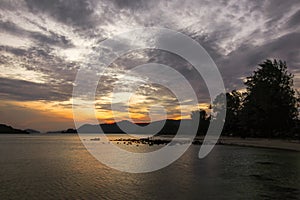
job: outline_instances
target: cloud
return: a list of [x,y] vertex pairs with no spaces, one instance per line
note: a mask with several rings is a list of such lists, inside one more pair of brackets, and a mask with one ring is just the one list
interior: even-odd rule
[[1,99],[11,100],[26,101],[34,101],[38,100],[53,101],[65,101],[70,99],[71,97],[72,86],[67,84],[64,84],[52,85],[35,83],[27,81],[5,78],[0,78],[1,85],[0,86],[0,93]]
[[[21,101],[48,100],[59,104],[71,98],[73,83],[78,69],[86,63],[91,62],[91,55],[99,55],[99,46],[104,39],[136,27],[161,27],[173,29],[191,37],[204,47],[217,64],[224,79],[226,89],[230,90],[243,88],[242,78],[251,74],[257,64],[267,58],[277,58],[286,60],[290,70],[299,76],[300,57],[297,53],[299,48],[298,44],[300,31],[299,26],[299,0],[291,0],[287,1],[275,0],[252,1],[244,0],[218,0],[214,1],[200,0],[173,1],[119,0],[106,0],[98,1],[92,0],[74,1],[68,0],[64,1],[56,0],[52,1],[42,0],[9,1],[5,0],[0,2],[0,39],[0,68],[5,69],[5,73],[0,73],[0,94],[2,99]],[[97,91],[99,99],[103,101],[99,108],[109,109],[109,105],[103,99],[109,98],[118,78],[128,70],[136,66],[151,62],[156,62],[170,66],[177,70],[190,82],[197,94],[200,102],[209,102],[207,90],[202,78],[187,61],[169,52],[147,49],[128,53],[117,59],[102,78]],[[171,98],[162,98],[169,95],[167,91],[155,86],[149,87],[141,86],[139,95],[145,96],[144,100],[148,105],[159,102],[167,106],[172,112],[176,113],[172,106],[177,103]],[[141,84],[142,77],[130,78],[121,81],[125,89],[135,84]],[[66,108],[70,108],[69,104],[64,103]],[[91,81],[87,75],[86,82]]]
[[238,89],[243,87],[241,77],[245,77],[250,75],[257,65],[267,58],[274,58],[279,59],[286,60],[290,71],[300,71],[299,69],[300,59],[299,54],[295,53],[298,51],[299,45],[295,41],[300,41],[300,33],[289,33],[285,35],[276,39],[269,41],[264,44],[260,45],[251,45],[249,44],[242,46],[235,51],[230,54],[224,59],[219,62],[220,69],[227,84],[230,88],[234,88]]
[[144,11],[145,10],[151,9],[151,6],[155,6],[156,4],[156,2],[155,1],[143,0],[112,0],[113,3],[117,8],[122,9],[130,9],[131,11],[142,10]]
[[269,28],[272,28],[280,23],[281,20],[283,19],[296,9],[299,8],[300,2],[296,0],[291,0],[283,2],[284,1],[278,0],[267,0],[269,1],[265,1],[264,6],[262,12],[263,10],[266,19],[268,20],[266,24]]
[[72,119],[63,116],[52,112],[48,110],[44,110],[40,108],[32,107],[28,107],[12,104],[14,103],[5,102],[1,101],[0,108],[0,119],[1,123],[7,124],[17,128],[24,129],[32,128],[44,132],[48,131],[61,130],[65,130],[66,128],[70,128],[74,127],[74,123]]
[[28,31],[24,29],[9,21],[1,21],[0,24],[0,31],[2,28],[2,31],[7,32],[10,34],[12,34],[16,35],[20,37],[28,37],[32,39],[39,44],[43,44],[45,43],[49,45],[55,45],[64,48],[69,48],[74,46],[70,40],[69,40],[64,36],[56,34],[52,32],[51,31],[49,36],[41,33],[40,32]]
[[300,16],[300,10],[298,10],[295,14],[290,17],[286,25],[286,28],[290,29],[291,28],[299,28]]
[[90,1],[83,0],[81,1],[63,0],[65,1],[56,0],[52,1],[42,0],[26,0],[27,5],[30,11],[34,13],[47,13],[47,14],[55,19],[68,25],[74,25],[81,26],[87,28],[91,26],[92,26],[93,22],[93,6]]

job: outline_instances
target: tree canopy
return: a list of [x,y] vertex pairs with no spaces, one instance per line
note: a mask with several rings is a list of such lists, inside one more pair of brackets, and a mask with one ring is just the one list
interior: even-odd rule
[[242,103],[242,93],[239,92],[235,90],[231,91],[233,92],[226,93],[226,95],[222,94],[218,95],[213,102],[214,112],[216,112],[216,120],[218,120],[220,114],[225,110],[224,99],[225,97],[227,102],[226,109],[226,116],[223,129],[223,135],[228,135],[226,134],[234,135],[238,135],[239,133],[239,120]]
[[[293,88],[293,75],[288,72],[286,62],[279,60],[267,60],[257,66],[258,67],[251,76],[247,77],[244,83],[246,87],[246,92],[242,93],[234,90],[225,94],[220,94],[214,99],[212,107],[213,107],[214,116],[212,122],[219,120],[220,116],[222,116],[226,105],[226,117],[222,134],[225,135],[229,135],[247,137],[287,137],[296,136],[297,128],[299,132],[300,122],[298,118],[298,109],[300,105],[299,93]],[[224,104],[224,98],[226,98],[227,105]]]
[[246,131],[251,129],[253,136],[272,137],[282,131],[288,131],[292,126],[298,115],[297,104],[297,98],[295,95],[295,91],[293,88],[293,75],[287,71],[286,63],[280,60],[265,60],[251,76],[247,77],[245,84],[247,89],[243,103],[243,107],[241,111],[241,118],[242,126]]

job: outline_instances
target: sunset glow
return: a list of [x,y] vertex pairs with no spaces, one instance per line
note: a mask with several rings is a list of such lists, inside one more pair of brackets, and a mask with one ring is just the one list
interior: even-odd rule
[[[2,1],[1,6],[0,37],[0,52],[1,56],[0,71],[0,94],[1,110],[0,121],[21,128],[33,128],[44,131],[74,127],[72,108],[72,94],[74,83],[78,70],[85,65],[92,62],[91,55],[95,57],[101,57],[98,48],[101,42],[118,34],[140,27],[162,27],[177,31],[191,37],[197,42],[202,45],[216,63],[223,77],[226,90],[246,91],[242,81],[251,74],[257,63],[267,58],[279,58],[287,61],[290,71],[295,74],[294,81],[295,88],[300,88],[299,56],[295,53],[300,49],[295,41],[299,41],[299,27],[297,21],[299,14],[298,8],[291,3],[284,4],[280,8],[283,15],[277,16],[277,7],[273,9],[272,4],[264,3],[265,9],[259,9],[256,3],[245,1],[239,5],[232,1],[203,3],[191,0],[184,3],[177,1],[168,2],[158,1],[154,4],[150,2],[135,5],[112,1],[73,4],[58,2],[59,6],[50,3],[46,5],[41,1],[20,1],[12,6],[10,1]],[[151,120],[161,120],[166,117],[172,119],[189,119],[192,111],[200,108],[209,112],[208,108],[211,101],[201,75],[196,73],[192,65],[182,58],[169,52],[151,49],[144,49],[126,53],[120,57],[105,71],[99,84],[95,101],[95,115],[100,123],[110,123],[123,120],[132,120],[136,122],[147,122]],[[128,70],[146,63],[159,63],[167,65],[176,70],[188,80],[195,91],[199,101],[199,106],[191,106],[188,101],[179,107],[176,97],[165,88],[147,83],[146,77],[130,75],[124,76]],[[112,103],[112,94],[114,87],[119,85],[123,87],[114,99],[116,106],[125,110],[112,112],[110,107]],[[127,89],[133,85],[141,85],[129,102],[122,99]],[[80,120],[88,122],[92,117],[83,106]],[[150,108],[155,108],[152,113],[155,119],[149,119]],[[182,87],[178,81],[173,80],[178,89]],[[167,116],[159,115],[163,111],[167,111]],[[148,41],[135,41],[140,44]]]

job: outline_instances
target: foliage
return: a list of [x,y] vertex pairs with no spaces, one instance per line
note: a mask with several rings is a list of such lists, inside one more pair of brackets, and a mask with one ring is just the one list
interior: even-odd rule
[[206,134],[208,127],[209,127],[210,117],[206,112],[205,110],[201,109],[193,111],[192,110],[191,118],[195,121],[193,122],[198,123],[198,130],[197,135],[202,135]]
[[252,76],[248,77],[245,83],[247,91],[246,94],[241,112],[241,123],[245,131],[251,131],[250,136],[263,137],[270,137],[277,136],[281,132],[286,132],[293,127],[294,123],[298,116],[297,103],[297,99],[295,95],[295,91],[293,88],[293,75],[288,72],[287,69],[286,63],[280,60],[276,61],[267,60],[258,66],[260,67],[254,72]]
[[229,135],[247,137],[299,137],[300,123],[298,117],[298,109],[300,105],[300,96],[297,91],[293,89],[293,75],[287,71],[286,63],[280,60],[266,60],[257,68],[251,76],[249,76],[245,82],[246,89],[246,93],[241,93],[235,90],[225,94],[221,94],[216,97],[213,102],[213,111],[215,114],[212,121],[216,121],[220,119],[226,106],[226,116],[222,135]]
[[213,103],[214,112],[216,113],[216,119],[217,121],[220,116],[222,111],[225,110],[225,106],[226,106],[226,116],[224,124],[223,133],[223,135],[235,135],[239,134],[239,118],[242,105],[242,101],[243,97],[242,93],[239,92],[235,90],[231,91],[233,92],[227,93],[226,94],[226,100],[227,104],[228,105],[224,105],[224,101],[225,95],[223,94],[218,95],[215,99]]

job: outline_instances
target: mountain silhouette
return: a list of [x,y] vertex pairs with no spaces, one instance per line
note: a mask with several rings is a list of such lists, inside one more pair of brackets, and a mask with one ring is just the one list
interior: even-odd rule
[[[123,133],[144,134],[155,134],[153,133],[160,134],[172,135],[176,134],[181,123],[185,130],[188,130],[191,125],[191,120],[174,120],[166,119],[168,120],[154,121],[156,122],[146,123],[133,123],[129,121],[124,120],[117,123],[107,124],[99,124],[95,125],[87,124],[82,125],[78,130],[79,133]],[[126,131],[123,130],[125,129]]]
[[16,134],[28,134],[30,133],[24,130],[16,129],[10,126],[4,124],[0,124],[0,134],[13,134],[11,133]]
[[32,129],[26,129],[24,130],[31,134],[32,133],[36,134],[40,133],[40,131]]

